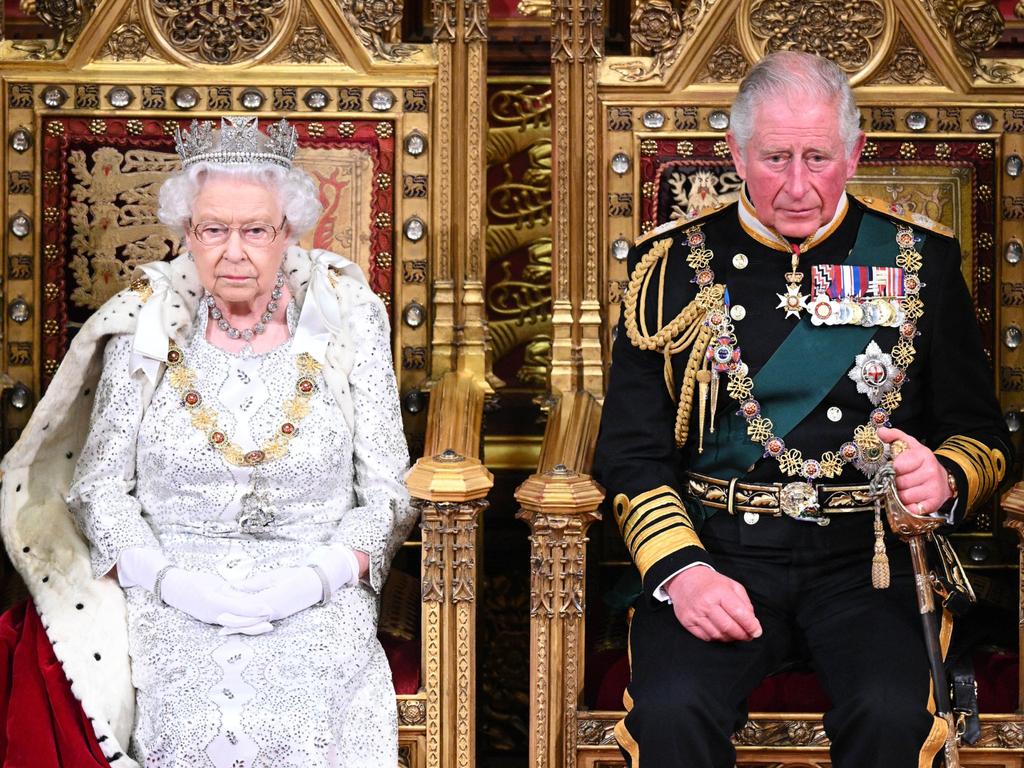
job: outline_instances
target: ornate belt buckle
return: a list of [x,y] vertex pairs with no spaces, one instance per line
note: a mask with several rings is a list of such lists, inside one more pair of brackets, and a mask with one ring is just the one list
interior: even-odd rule
[[827,516],[816,514],[820,507],[819,506],[816,489],[810,482],[799,481],[789,483],[782,487],[779,494],[779,506],[783,514],[797,520],[816,523],[820,526],[827,526],[830,522]]

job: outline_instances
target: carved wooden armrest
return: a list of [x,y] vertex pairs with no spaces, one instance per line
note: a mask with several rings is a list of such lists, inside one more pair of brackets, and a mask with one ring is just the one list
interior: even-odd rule
[[[1021,540],[1019,547],[1019,642],[1019,648],[1024,651],[1024,481],[1018,482],[1003,495],[1000,501],[1005,516],[1004,525],[1016,531]],[[1024,662],[1018,662],[1018,713],[1024,713]]]
[[559,397],[552,409],[545,433],[538,470],[517,489],[515,496],[522,508],[517,517],[526,521],[531,529],[531,702],[530,765],[560,766],[570,764],[566,758],[575,754],[576,721],[583,681],[585,586],[587,528],[601,517],[597,511],[605,492],[589,475],[600,420],[600,406],[590,393],[576,392]]
[[414,505],[420,509],[422,517],[421,581],[423,654],[422,661],[426,711],[424,721],[427,753],[442,756],[441,765],[472,765],[475,754],[475,598],[477,574],[475,554],[478,515],[489,505],[486,497],[493,484],[493,476],[479,460],[484,390],[470,374],[451,372],[444,375],[431,390],[424,452],[405,479]]

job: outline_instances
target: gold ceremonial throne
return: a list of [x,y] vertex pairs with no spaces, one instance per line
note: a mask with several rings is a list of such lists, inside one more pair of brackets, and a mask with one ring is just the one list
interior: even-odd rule
[[[529,629],[529,766],[621,766],[610,732],[622,704],[613,697],[624,662],[625,611],[608,607],[629,564],[614,524],[598,513],[603,493],[589,477],[613,330],[625,281],[625,254],[638,235],[660,222],[736,196],[738,185],[724,141],[732,95],[745,70],[767,49],[804,47],[833,57],[854,81],[869,139],[855,191],[906,205],[954,228],[965,249],[964,267],[1009,424],[1019,438],[1024,398],[1024,74],[992,51],[1000,37],[1023,31],[1009,0],[545,0],[235,0],[7,0],[0,54],[3,226],[0,436],[6,449],[14,442],[85,317],[125,282],[134,264],[171,255],[177,246],[152,215],[156,187],[174,165],[173,128],[231,112],[294,120],[300,135],[300,161],[316,178],[327,213],[305,245],[330,248],[356,259],[391,312],[394,356],[410,450],[419,461],[407,480],[423,522],[400,553],[382,601],[380,633],[396,676],[402,765],[465,768],[483,764],[476,720],[485,688],[513,688],[493,673],[509,657],[503,636],[477,660],[477,611],[483,609],[483,525],[492,479],[480,456],[496,471],[537,470],[515,493],[531,535]],[[1020,616],[1006,634],[1024,633],[1024,561],[1017,548],[1024,533],[1024,485],[982,510],[955,543],[985,601]],[[819,768],[829,764],[819,711],[757,711],[737,737],[741,766]],[[964,752],[964,765],[1024,768],[1024,676],[1012,662],[1012,704],[982,715],[982,741]],[[543,444],[530,432],[537,394],[549,411]],[[527,404],[522,425],[507,416],[515,396]],[[4,606],[19,594],[17,580],[4,573]],[[507,414],[483,415],[497,387]],[[541,48],[542,69],[522,52]]]
[[[159,182],[175,167],[173,131],[192,120],[248,113],[270,121],[286,115],[300,132],[298,161],[317,182],[326,213],[303,245],[337,251],[357,261],[392,315],[394,359],[412,455],[421,456],[408,482],[423,522],[400,553],[382,600],[381,634],[398,686],[401,763],[408,766],[472,766],[475,746],[475,548],[479,515],[486,506],[492,477],[479,461],[485,384],[482,310],[484,121],[482,117],[488,8],[482,0],[434,2],[434,28],[412,43],[401,41],[402,3],[301,0],[178,3],[158,0],[80,0],[64,3],[8,1],[0,59],[3,201],[3,448],[13,444],[86,316],[126,284],[134,265],[173,255],[178,245],[154,217]],[[4,583],[4,608],[20,593],[17,578],[7,573]]]
[[[996,3],[919,0],[802,1],[752,0],[634,1],[629,11],[629,41],[614,55],[606,50],[615,8],[594,0],[555,0],[551,3],[553,128],[552,389],[562,394],[551,414],[536,472],[515,494],[532,533],[530,766],[622,766],[612,733],[628,671],[625,650],[626,607],[613,605],[621,577],[631,566],[613,520],[598,511],[604,492],[589,477],[611,342],[627,277],[625,259],[632,241],[658,224],[736,197],[739,186],[724,137],[737,84],[752,63],[771,50],[797,48],[829,56],[851,76],[869,140],[852,190],[939,220],[956,231],[965,252],[963,266],[1009,425],[1019,443],[1024,386],[1021,329],[1024,319],[1022,243],[1024,236],[1024,75],[1019,65],[992,56],[1006,22]],[[1024,629],[1024,509],[1023,483],[981,510],[954,542],[984,601],[1020,617],[1020,627],[1004,618],[1005,635],[1015,647]],[[820,710],[759,711],[753,707],[748,724],[735,735],[740,765],[764,768],[819,768],[830,765]],[[1007,694],[994,712],[982,703],[980,741],[962,750],[964,766],[1024,766],[1024,677],[1011,652],[996,678]],[[1020,478],[1019,465],[1008,472],[1008,485]]]

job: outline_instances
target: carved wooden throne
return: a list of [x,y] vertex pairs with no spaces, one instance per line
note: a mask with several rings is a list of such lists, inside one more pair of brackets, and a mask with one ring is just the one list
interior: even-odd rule
[[[613,521],[599,519],[589,467],[611,342],[627,277],[625,259],[633,240],[650,228],[715,200],[728,201],[739,189],[724,138],[736,85],[753,61],[768,51],[819,41],[852,79],[869,139],[853,189],[937,218],[955,230],[964,248],[964,270],[1011,431],[1020,432],[1022,393],[1020,272],[1024,214],[1022,69],[989,57],[1005,23],[995,8],[966,3],[939,4],[906,0],[867,0],[841,18],[841,2],[790,3],[779,0],[686,3],[683,10],[660,0],[641,0],[632,6],[630,55],[606,56],[602,4],[589,0],[552,2],[553,164],[554,231],[552,289],[554,304],[552,387],[564,393],[546,435],[539,471],[516,492],[533,540],[532,640],[537,651],[532,674],[531,766],[622,765],[612,734],[625,679],[625,606],[615,604],[618,578],[631,566]],[[1012,615],[1024,616],[1024,555],[1011,528],[1021,534],[1024,491],[1017,489],[1001,507],[993,500],[956,539],[955,545],[985,602],[1003,609],[1005,669],[1014,670],[1020,641]],[[761,703],[735,738],[741,766],[818,768],[829,764],[820,703],[784,702],[759,690]],[[1006,670],[995,678],[1010,690],[982,689],[982,739],[963,751],[964,765],[1024,766],[1024,678]],[[967,23],[987,34],[966,36]],[[1020,477],[1020,466],[1010,469],[1010,481]]]
[[[171,255],[178,246],[153,215],[159,182],[174,168],[174,127],[229,113],[289,118],[300,132],[299,161],[318,182],[326,213],[304,245],[342,252],[363,266],[371,286],[391,310],[394,356],[411,452],[420,459],[410,487],[424,523],[400,552],[384,597],[380,630],[397,679],[402,764],[413,766],[471,766],[474,753],[475,530],[492,480],[478,460],[484,391],[484,333],[480,271],[484,262],[482,189],[459,180],[483,177],[483,122],[487,8],[479,0],[436,2],[432,35],[404,19],[416,42],[403,42],[403,5],[289,0],[275,3],[191,4],[187,10],[161,0],[110,0],[96,14],[91,0],[57,6],[7,3],[8,39],[0,40],[0,122],[3,126],[3,273],[2,438],[5,448],[13,444],[82,322],[102,301],[124,286],[135,264]],[[6,604],[17,591],[16,577],[5,574]],[[42,38],[11,38],[20,28]]]

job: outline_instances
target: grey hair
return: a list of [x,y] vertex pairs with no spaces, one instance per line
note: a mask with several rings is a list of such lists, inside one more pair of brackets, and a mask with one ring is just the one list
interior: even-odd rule
[[194,203],[205,181],[211,178],[232,178],[257,183],[276,193],[288,223],[289,241],[293,243],[315,226],[322,212],[317,186],[306,172],[298,168],[287,169],[273,164],[245,165],[223,165],[202,162],[176,173],[165,180],[159,191],[158,219],[180,236],[184,236]]
[[770,99],[799,95],[817,102],[836,103],[840,134],[848,154],[853,151],[860,133],[860,114],[846,76],[839,67],[829,60],[816,55],[798,51],[777,51],[766,56],[749,70],[741,83],[732,107],[730,120],[731,132],[740,150],[744,153],[748,141],[753,134],[756,109]]

